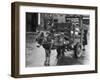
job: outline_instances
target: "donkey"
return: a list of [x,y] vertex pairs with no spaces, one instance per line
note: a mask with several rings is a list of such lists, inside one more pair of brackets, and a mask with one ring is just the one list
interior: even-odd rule
[[57,60],[61,58],[63,56],[64,56],[65,49],[66,45],[64,43],[64,38],[63,38],[59,35],[55,36],[50,33],[46,33],[46,35],[44,32],[40,32],[37,37],[36,40],[37,44],[38,43],[37,47],[43,46],[43,47],[45,50],[46,58],[44,64],[45,66],[49,66],[50,64],[50,56],[51,50],[52,50],[56,49],[57,53]]

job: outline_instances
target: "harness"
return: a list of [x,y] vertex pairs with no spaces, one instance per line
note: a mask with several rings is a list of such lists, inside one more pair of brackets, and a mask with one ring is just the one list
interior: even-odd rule
[[49,49],[55,49],[59,46],[60,47],[61,46],[65,46],[66,41],[65,40],[63,36],[59,34],[59,35],[56,36],[52,34],[47,35],[49,36],[45,36],[41,35],[43,36],[40,35],[38,38],[38,40],[39,44],[43,46],[44,48]]

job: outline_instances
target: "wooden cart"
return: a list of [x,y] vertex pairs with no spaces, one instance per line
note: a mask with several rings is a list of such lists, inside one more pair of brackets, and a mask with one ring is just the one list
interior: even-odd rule
[[84,32],[83,23],[83,18],[82,20],[83,16],[79,15],[80,16],[73,15],[75,16],[67,16],[66,19],[66,23],[56,23],[58,22],[54,23],[54,25],[51,30],[52,32],[52,34],[57,34],[61,35],[61,38],[63,36],[66,41],[68,41],[70,42],[66,44],[66,42],[63,43],[66,45],[66,49],[69,50],[74,50],[74,53],[76,58],[81,57],[81,56],[83,52],[83,47],[82,49],[83,45],[83,38],[84,34],[83,36]]

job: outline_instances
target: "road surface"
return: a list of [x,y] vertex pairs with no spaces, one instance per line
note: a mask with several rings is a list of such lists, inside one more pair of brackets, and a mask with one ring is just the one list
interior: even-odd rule
[[[25,60],[26,58],[26,62],[24,63],[26,63],[26,67],[31,67],[40,66],[44,66],[45,56],[45,51],[43,47],[42,46],[38,48],[36,45],[37,45],[35,41],[34,42],[34,37],[31,36],[27,38],[26,43],[26,52],[25,56],[26,54]],[[74,51],[69,51],[65,52],[65,56],[63,56],[60,60],[59,58],[58,62],[56,58],[57,54],[56,50],[52,50],[50,56],[50,66],[54,66],[67,65],[80,65],[89,64],[89,51],[88,50],[89,46],[87,44],[86,49],[87,50],[85,50],[80,58],[76,58],[72,56],[74,56]]]

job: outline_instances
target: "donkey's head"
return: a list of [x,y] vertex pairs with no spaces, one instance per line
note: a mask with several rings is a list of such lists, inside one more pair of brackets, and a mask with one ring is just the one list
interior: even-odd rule
[[44,33],[43,32],[39,32],[37,35],[36,40],[36,46],[39,47],[42,45],[44,37]]

